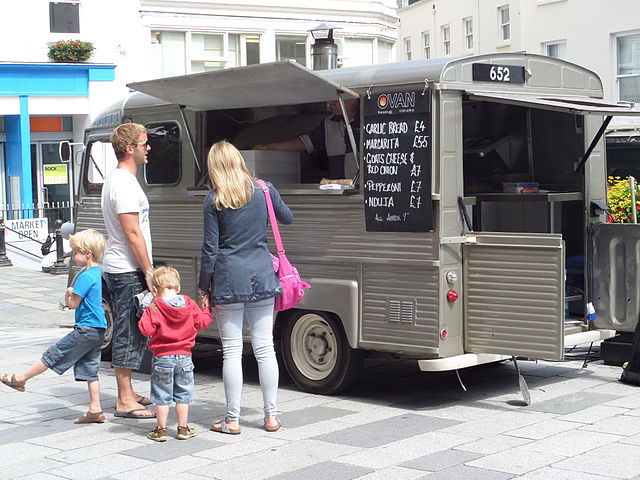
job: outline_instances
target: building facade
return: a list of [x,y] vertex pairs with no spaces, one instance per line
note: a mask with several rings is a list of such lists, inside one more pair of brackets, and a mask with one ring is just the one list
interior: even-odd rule
[[[334,26],[340,65],[347,66],[389,62],[396,59],[397,26],[397,0],[330,0],[306,3],[294,0],[228,1],[198,0],[56,0],[23,0],[3,4],[0,20],[0,206],[41,204],[72,200],[74,187],[73,162],[64,165],[59,161],[58,144],[61,139],[82,143],[82,132],[98,113],[128,94],[127,83],[156,77],[180,75],[222,68],[291,59],[309,67],[312,63],[310,52],[311,37],[308,31],[322,23]],[[60,40],[80,40],[90,42],[96,47],[88,62],[58,63],[48,59],[49,45]],[[82,150],[79,144],[73,148],[76,155]]]
[[595,71],[603,79],[605,98],[640,103],[640,3],[636,0],[617,0],[613,3],[593,0],[458,0],[454,2],[441,0],[401,0],[401,6],[398,13],[400,19],[399,60],[422,58],[454,57],[493,52],[524,51],[549,55],[576,63]]

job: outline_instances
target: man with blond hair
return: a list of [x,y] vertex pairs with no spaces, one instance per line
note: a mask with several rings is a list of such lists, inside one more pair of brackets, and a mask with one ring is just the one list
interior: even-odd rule
[[143,406],[151,403],[149,399],[135,393],[132,384],[132,370],[137,370],[140,366],[146,345],[146,340],[137,327],[138,320],[133,297],[151,286],[150,280],[152,273],[152,250],[149,219],[149,203],[136,177],[138,167],[147,163],[147,156],[150,149],[146,127],[135,123],[126,123],[118,126],[111,135],[111,141],[118,163],[117,167],[108,175],[103,186],[101,203],[104,220],[108,235],[107,247],[103,261],[103,267],[114,310],[114,320],[112,362],[115,371],[118,393],[115,416],[130,418],[155,418],[155,413]]

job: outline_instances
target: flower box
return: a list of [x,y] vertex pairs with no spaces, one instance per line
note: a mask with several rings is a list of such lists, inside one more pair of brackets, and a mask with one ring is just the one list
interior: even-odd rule
[[49,58],[56,62],[82,62],[87,60],[92,56],[94,48],[93,44],[89,42],[85,42],[78,40],[60,40],[60,41],[50,44],[48,54]]

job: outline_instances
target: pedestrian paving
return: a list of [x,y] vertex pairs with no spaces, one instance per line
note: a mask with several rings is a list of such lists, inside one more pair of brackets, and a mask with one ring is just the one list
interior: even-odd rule
[[[29,382],[24,394],[0,385],[0,478],[59,479],[92,479],[255,480],[358,479],[375,480],[526,479],[640,479],[640,388],[617,382],[621,369],[605,365],[594,356],[586,369],[582,367],[587,348],[576,348],[565,362],[518,362],[531,390],[532,405],[523,406],[513,365],[507,362],[460,371],[466,390],[462,389],[454,372],[420,373],[414,361],[377,357],[368,359],[358,385],[340,396],[322,396],[300,392],[283,373],[278,406],[283,428],[273,434],[262,430],[261,398],[254,358],[246,358],[240,435],[223,435],[209,430],[209,425],[225,416],[220,350],[209,345],[199,345],[194,353],[196,384],[189,425],[198,429],[198,436],[184,441],[176,439],[175,415],[169,417],[169,441],[160,444],[146,438],[156,421],[113,417],[116,394],[115,378],[109,362],[101,363],[102,404],[108,419],[104,424],[74,425],[72,420],[87,409],[86,384],[74,381],[72,371],[59,376],[49,371]],[[73,322],[73,312],[57,311],[57,302],[66,285],[66,278],[9,267],[0,270],[0,372],[21,370],[38,358],[44,349],[66,333]],[[149,392],[149,376],[135,373],[134,386],[139,392]],[[17,303],[6,302],[9,297],[29,300]]]

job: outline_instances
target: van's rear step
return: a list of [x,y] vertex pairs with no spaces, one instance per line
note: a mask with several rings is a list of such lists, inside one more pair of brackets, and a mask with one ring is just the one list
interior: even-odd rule
[[[418,365],[421,371],[447,371],[470,367],[478,365],[510,359],[510,355],[465,353],[461,355],[445,358],[418,360]],[[615,330],[593,330],[576,333],[565,335],[564,342],[565,347],[570,346],[594,342],[609,338],[615,335]]]

